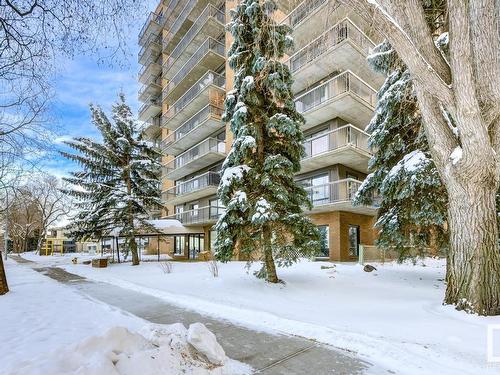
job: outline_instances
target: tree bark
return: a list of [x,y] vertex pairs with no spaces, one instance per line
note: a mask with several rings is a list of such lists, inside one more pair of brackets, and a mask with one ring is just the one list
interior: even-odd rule
[[131,236],[129,239],[129,247],[132,254],[132,265],[134,266],[139,265],[139,260],[137,248],[137,244],[135,238],[135,236]]
[[263,230],[264,258],[265,262],[266,270],[266,280],[271,283],[278,283],[279,281],[276,271],[276,267],[274,261],[272,250],[271,241],[271,232],[270,228],[266,225]]
[[[0,253],[0,295],[2,295],[8,293],[9,291],[6,275],[4,267],[3,259]],[[7,249],[4,250],[7,252]]]
[[498,231],[495,206],[496,188],[486,186],[478,187],[477,184],[470,183],[466,185],[458,186],[450,191],[448,217],[450,228],[450,247],[448,259],[447,284],[445,303],[456,305],[457,309],[473,312],[483,315],[500,315],[500,250],[498,244]]

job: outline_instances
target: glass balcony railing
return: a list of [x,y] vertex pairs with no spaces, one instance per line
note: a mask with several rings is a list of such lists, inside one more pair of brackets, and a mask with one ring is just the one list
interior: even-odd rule
[[[322,5],[330,0],[305,0],[294,9],[290,13],[282,22],[282,24],[285,24],[292,28],[293,28],[299,24],[303,21],[316,10]],[[340,4],[336,4],[337,8]]]
[[179,220],[182,224],[187,225],[200,224],[212,222],[217,221],[220,216],[225,212],[225,207],[209,206],[205,206],[197,209],[186,211],[169,216],[168,218],[173,219]]
[[[170,108],[164,115],[164,122],[167,122],[189,104],[193,100],[207,87],[211,85],[214,85],[223,89],[225,85],[225,76],[209,71],[201,78],[182,95]],[[209,103],[219,107],[223,107],[224,97],[222,93],[215,93],[209,96]]]
[[164,97],[168,96],[172,91],[179,83],[183,79],[187,76],[190,71],[198,64],[203,57],[211,51],[220,55],[224,56],[225,47],[224,44],[212,38],[207,38],[206,40],[197,50],[191,57],[180,69],[173,78],[169,81],[168,85],[164,89]]
[[[155,128],[159,129],[160,127],[160,117],[156,116],[152,116],[154,117],[151,117],[140,126],[139,131],[142,132],[143,132],[150,128]],[[155,138],[154,140],[153,138],[152,141],[156,142]]]
[[146,61],[143,66],[140,70],[138,74],[139,81],[141,78],[145,73],[150,68],[155,64],[160,69],[161,69],[162,59],[161,55],[157,56],[151,55]]
[[147,39],[149,33],[146,32],[150,29],[149,24],[153,23],[158,27],[154,29],[156,33],[157,29],[157,28],[162,26],[165,19],[163,15],[162,14],[158,14],[154,12],[151,12],[146,21],[140,30],[138,40],[139,38],[139,44],[143,45],[144,44],[146,39],[144,37],[146,36]]
[[158,97],[159,96],[151,95],[145,100],[145,101],[143,105],[140,107],[139,112],[139,117],[141,117],[141,114],[146,111],[147,108],[153,105],[156,106],[161,106],[161,102]]
[[166,190],[162,194],[162,199],[165,203],[175,198],[185,195],[210,187],[218,187],[220,180],[220,173],[210,171],[195,177],[186,181],[179,183],[175,186]]
[[161,89],[161,77],[160,75],[150,74],[139,91],[138,93],[138,97],[141,98],[144,94],[148,88],[149,86],[153,85],[157,86],[160,91]]
[[[138,61],[141,62],[145,56],[146,51],[148,51],[150,46],[153,44],[157,44],[161,49],[161,34],[150,34],[146,41],[145,41],[143,46],[141,48],[138,55]],[[158,56],[160,52],[159,49],[157,53],[153,53],[153,55]]]
[[305,189],[313,206],[314,207],[341,202],[352,201],[362,182],[351,178],[335,181],[325,184],[305,187]]
[[360,48],[368,55],[369,49],[374,47],[374,43],[355,25],[348,19],[344,19],[304,47],[289,58],[287,63],[292,73],[293,73],[325,53],[332,48],[346,40],[350,40]]
[[196,4],[198,0],[187,0],[186,3],[181,11],[178,16],[173,23],[171,27],[167,27],[169,31],[168,35],[165,36],[163,40],[163,46],[164,50],[170,43],[190,14]]
[[207,21],[210,17],[214,17],[218,21],[224,24],[225,20],[225,14],[221,11],[211,4],[209,4],[195,21],[191,27],[176,46],[168,58],[163,65],[163,69],[164,73],[168,72],[168,71],[172,66],[177,58],[178,58],[193,39],[194,37]]
[[174,143],[180,139],[188,135],[191,131],[197,127],[209,118],[213,118],[220,119],[224,110],[218,107],[209,104],[202,109],[178,128],[171,134],[165,138],[162,142],[162,148],[164,149],[170,145]]
[[340,148],[344,146],[349,145],[356,147],[364,151],[369,152],[368,141],[369,134],[349,124],[313,137],[305,140],[304,145],[306,155],[304,159],[310,158],[320,154]]
[[176,20],[178,15],[174,11],[175,7],[183,0],[171,0],[167,3],[169,4],[164,9],[164,14],[168,15],[165,21],[164,27],[168,30]]
[[346,71],[334,77],[305,93],[298,96],[295,100],[296,108],[300,113],[304,113],[314,109],[316,107],[345,93],[350,93],[354,94],[372,107],[374,107],[376,102],[376,91],[350,71]]
[[167,174],[179,168],[183,167],[189,163],[197,159],[201,158],[205,155],[211,152],[225,153],[225,141],[214,138],[208,138],[203,141],[189,149],[172,160],[164,165],[164,172]]

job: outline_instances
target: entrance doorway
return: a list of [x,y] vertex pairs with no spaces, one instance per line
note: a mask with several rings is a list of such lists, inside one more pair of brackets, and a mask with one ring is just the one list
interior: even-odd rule
[[188,259],[197,259],[199,254],[199,253],[204,251],[204,234],[192,234],[188,235]]
[[349,256],[359,256],[360,233],[360,227],[356,225],[349,225],[349,230],[348,234],[349,240]]

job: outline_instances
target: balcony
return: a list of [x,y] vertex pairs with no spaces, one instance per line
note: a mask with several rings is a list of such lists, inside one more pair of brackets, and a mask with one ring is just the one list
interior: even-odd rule
[[152,117],[143,123],[143,124],[140,130],[145,136],[146,138],[154,143],[156,143],[155,139],[160,135],[161,128],[160,127],[160,118],[158,117]]
[[139,33],[138,42],[141,46],[145,45],[148,39],[150,34],[153,33],[158,34],[162,27],[165,19],[163,15],[151,12],[146,21],[142,27]]
[[223,213],[224,213],[225,209],[224,207],[210,206],[206,206],[200,208],[175,214],[168,217],[170,219],[174,219],[179,220],[182,224],[186,226],[195,225],[203,225],[214,224]]
[[305,189],[313,206],[312,210],[308,211],[310,213],[333,211],[345,211],[368,215],[375,215],[377,211],[377,206],[353,206],[352,201],[362,182],[357,180],[348,178],[321,185],[306,187]]
[[349,70],[334,77],[312,89],[300,95],[295,99],[296,109],[304,116],[306,123],[303,128],[305,130],[339,116],[349,122],[363,128],[368,124],[373,115],[374,107],[376,103],[376,91]]
[[138,55],[138,61],[140,64],[144,64],[150,56],[158,57],[161,52],[161,34],[151,34],[147,39],[144,44],[141,48]]
[[212,38],[207,38],[203,44],[193,53],[189,59],[179,70],[163,90],[163,100],[173,102],[179,98],[188,88],[192,86],[194,82],[201,78],[207,70],[215,70],[225,63],[225,48],[224,44]]
[[177,185],[162,192],[162,199],[165,204],[174,205],[178,205],[187,202],[196,200],[203,197],[216,194],[220,179],[220,173],[210,171],[186,181],[177,184]]
[[165,154],[172,155],[177,155],[190,147],[206,138],[217,130],[223,128],[224,124],[221,120],[223,109],[211,105],[207,105],[168,136],[162,141],[162,149]]
[[383,83],[384,77],[372,71],[366,61],[366,58],[370,50],[374,47],[374,43],[349,19],[345,19],[340,22],[322,34],[290,57],[286,63],[293,74],[294,82],[292,88],[293,92],[299,92],[334,71],[344,71],[350,69],[354,70],[370,84],[378,87]]
[[163,174],[166,179],[171,180],[177,180],[224,159],[226,155],[225,150],[225,141],[214,138],[208,138],[189,149],[164,165]]
[[368,162],[371,156],[371,153],[368,147],[368,140],[369,134],[351,125],[346,125],[306,140],[304,144],[306,155],[301,162],[301,169],[300,173],[305,173],[336,164],[342,164],[348,167],[367,173],[368,166]]
[[172,130],[176,129],[208,104],[211,104],[216,107],[222,108],[224,103],[225,91],[224,87],[225,83],[225,76],[209,71],[201,78],[182,96],[175,102],[163,116],[163,126]]
[[151,75],[153,75],[157,76],[161,73],[161,69],[162,57],[160,56],[155,58],[154,56],[150,56],[147,60],[145,64],[141,69],[138,74],[138,78],[139,82],[145,84],[148,79]]
[[[182,12],[183,8],[182,3],[186,0],[170,0],[167,5],[164,9],[164,14],[167,15],[165,20],[164,27],[165,29],[169,30]],[[165,4],[168,1],[164,0]]]
[[190,28],[194,22],[203,11],[207,4],[216,4],[220,2],[220,0],[184,0],[184,6],[173,20],[172,26],[170,28],[170,17],[167,25],[168,33],[163,40],[163,52],[169,55],[171,54],[173,50]]
[[204,41],[208,37],[216,38],[224,32],[225,14],[210,3],[195,21],[187,32],[175,47],[170,55],[163,64],[163,76],[170,80],[195,52]]
[[146,101],[149,96],[154,96],[158,97],[161,93],[161,76],[156,76],[152,74],[146,79],[146,81],[143,86],[138,93],[138,100],[142,102]]
[[161,102],[158,97],[158,96],[151,95],[146,99],[144,104],[140,107],[138,119],[141,121],[144,121],[150,118],[158,115],[161,111]]

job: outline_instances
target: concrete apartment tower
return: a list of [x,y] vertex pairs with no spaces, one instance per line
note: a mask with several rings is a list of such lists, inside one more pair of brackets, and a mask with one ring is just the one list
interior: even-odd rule
[[[210,251],[215,237],[212,227],[224,209],[216,196],[222,162],[231,146],[232,135],[221,119],[225,94],[232,87],[233,73],[226,64],[226,54],[232,39],[223,27],[238,0],[163,0],[149,16],[139,35],[139,62],[142,66],[138,80],[143,84],[138,99],[143,102],[139,112],[139,119],[146,122],[144,133],[163,151],[162,196],[166,209],[161,214],[161,218],[176,218],[193,234],[174,236],[173,255],[182,259],[195,259],[201,251]],[[376,235],[373,226],[377,207],[353,207],[351,199],[367,173],[368,161],[371,155],[367,143],[368,134],[364,130],[373,115],[377,91],[385,78],[370,70],[365,57],[379,40],[361,18],[336,0],[282,0],[278,3],[277,22],[287,23],[293,30],[295,49],[286,60],[294,76],[293,90],[296,96],[296,107],[307,120],[304,127],[306,156],[302,162],[302,169],[296,178],[310,194],[313,209],[307,213],[323,234],[323,248],[318,257],[341,261],[357,260],[358,244],[372,245]]]

